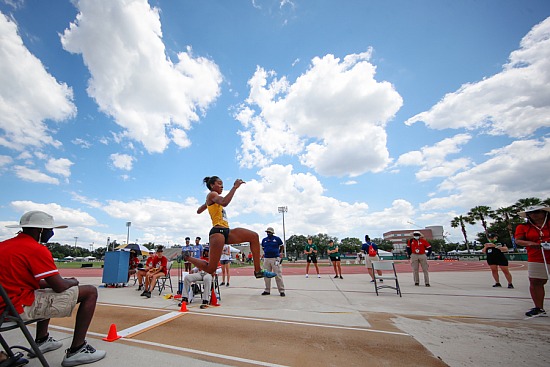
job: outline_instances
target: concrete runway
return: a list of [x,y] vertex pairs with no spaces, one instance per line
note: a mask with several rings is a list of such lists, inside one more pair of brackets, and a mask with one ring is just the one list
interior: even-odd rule
[[[260,296],[265,283],[250,276],[252,268],[240,269],[246,276],[232,272],[231,287],[222,287],[222,306],[200,310],[197,303],[190,304],[187,312],[180,312],[177,302],[154,293],[151,299],[141,298],[134,288],[99,288],[99,303],[87,338],[94,347],[108,351],[107,357],[93,366],[115,366],[120,363],[141,366],[171,364],[191,366],[244,365],[273,366],[478,366],[517,365],[550,366],[550,353],[540,345],[550,341],[550,317],[524,321],[523,313],[532,306],[527,287],[525,263],[512,263],[515,289],[494,289],[490,272],[484,262],[430,263],[431,288],[413,286],[409,266],[406,262],[397,265],[403,296],[399,297],[392,290],[384,290],[378,297],[363,266],[343,266],[344,279],[333,279],[329,266],[321,266],[322,278],[304,278],[304,267],[284,266],[284,276],[287,297],[279,297],[275,288],[270,296]],[[69,346],[74,319],[68,318],[51,320],[51,333]],[[111,343],[102,341],[112,323],[124,337]],[[101,285],[101,278],[84,276],[90,269],[81,269],[80,283]],[[52,365],[60,365],[62,351],[54,351],[45,355]],[[18,338],[17,332],[10,332],[9,338]],[[29,366],[39,366],[34,359]]]

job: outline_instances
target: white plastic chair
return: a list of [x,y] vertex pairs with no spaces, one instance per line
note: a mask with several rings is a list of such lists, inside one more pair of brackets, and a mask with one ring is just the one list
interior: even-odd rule
[[[390,260],[383,261],[374,261],[372,262],[374,278],[374,285],[377,296],[379,295],[379,290],[381,289],[388,288],[396,290],[398,295],[401,297],[401,293],[397,275],[395,267],[394,261]],[[381,280],[388,281],[395,280],[395,286],[390,285],[386,283],[381,283],[376,280]],[[376,274],[379,269],[382,273],[382,275]],[[386,273],[383,272],[386,271]],[[391,271],[391,273],[388,272]]]

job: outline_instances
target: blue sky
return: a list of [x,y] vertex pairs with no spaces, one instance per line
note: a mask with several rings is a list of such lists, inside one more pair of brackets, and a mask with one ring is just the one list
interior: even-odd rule
[[524,197],[549,198],[550,116],[550,1],[513,1],[396,1],[144,1],[54,1],[0,0],[0,174],[2,185],[0,204],[0,238],[10,238],[14,232],[3,225],[15,223],[27,210],[45,210],[70,229],[56,231],[55,241],[83,246],[105,246],[108,238],[126,241],[126,222],[131,220],[130,241],[181,244],[185,236],[206,238],[211,225],[207,214],[195,214],[207,195],[201,179],[218,174],[229,189],[237,177],[246,180],[227,209],[231,227],[245,226],[261,233],[270,225],[282,236],[282,218],[276,207],[287,206],[285,235],[326,233],[338,237],[379,237],[388,230],[443,225],[451,241],[461,241],[461,234],[448,223],[476,205],[507,206]]

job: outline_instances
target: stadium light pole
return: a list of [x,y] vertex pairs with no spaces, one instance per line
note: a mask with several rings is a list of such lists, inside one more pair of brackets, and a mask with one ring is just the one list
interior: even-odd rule
[[285,214],[288,210],[288,207],[286,206],[279,206],[278,208],[278,212],[281,213],[282,213],[283,233],[283,241],[284,253],[284,257],[287,257],[286,238],[285,227],[285,219],[284,221]]
[[128,246],[129,242],[129,238],[130,230],[131,222],[127,221],[129,222],[126,222],[127,230],[127,239],[126,243]]
[[107,237],[107,247],[106,245],[107,252],[109,251],[110,243],[110,237]]

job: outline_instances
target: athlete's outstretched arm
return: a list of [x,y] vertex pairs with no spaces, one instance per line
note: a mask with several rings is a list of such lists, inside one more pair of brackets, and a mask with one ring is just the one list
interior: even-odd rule
[[197,214],[201,214],[203,212],[207,209],[207,207],[206,203],[202,204],[197,210]]

